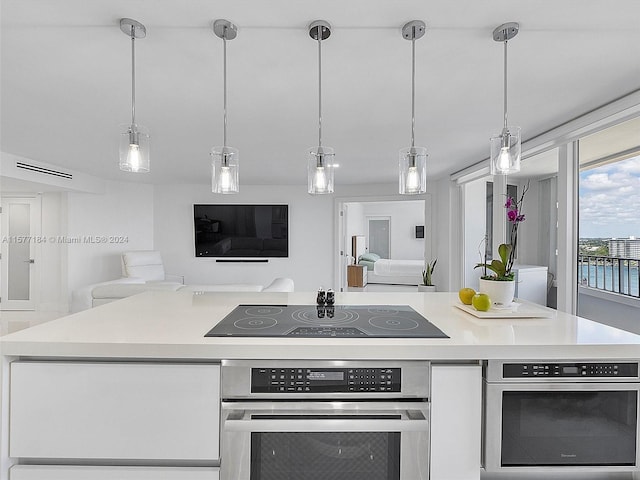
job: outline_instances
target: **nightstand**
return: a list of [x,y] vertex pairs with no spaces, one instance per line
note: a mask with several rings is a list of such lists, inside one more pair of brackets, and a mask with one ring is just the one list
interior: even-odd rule
[[363,287],[367,285],[367,268],[362,265],[347,265],[347,281],[348,287]]

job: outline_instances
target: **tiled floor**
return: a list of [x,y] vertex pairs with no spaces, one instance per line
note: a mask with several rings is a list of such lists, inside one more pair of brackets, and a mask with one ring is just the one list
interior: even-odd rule
[[55,319],[66,315],[66,313],[59,312],[29,311],[0,311],[0,336],[15,332],[29,327]]

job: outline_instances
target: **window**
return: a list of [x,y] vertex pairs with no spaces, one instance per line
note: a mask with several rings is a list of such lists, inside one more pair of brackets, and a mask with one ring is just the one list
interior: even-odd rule
[[578,253],[578,281],[581,288],[603,291],[633,297],[640,297],[638,277],[640,257],[640,143],[638,139],[640,128],[640,119],[634,119],[603,130],[580,140],[579,145],[580,170],[579,179],[579,230]]

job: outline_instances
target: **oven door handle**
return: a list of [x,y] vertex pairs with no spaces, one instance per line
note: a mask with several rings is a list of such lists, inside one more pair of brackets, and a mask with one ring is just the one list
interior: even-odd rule
[[308,432],[397,432],[429,431],[428,412],[421,410],[411,410],[392,412],[391,415],[403,417],[388,419],[389,415],[378,412],[371,414],[361,413],[362,419],[353,416],[336,414],[326,415],[326,418],[319,419],[317,413],[297,413],[293,419],[291,415],[287,415],[285,419],[278,419],[276,414],[268,419],[259,419],[251,418],[253,413],[259,413],[246,410],[231,411],[224,421],[224,430],[228,431],[255,432],[298,432],[302,430]]

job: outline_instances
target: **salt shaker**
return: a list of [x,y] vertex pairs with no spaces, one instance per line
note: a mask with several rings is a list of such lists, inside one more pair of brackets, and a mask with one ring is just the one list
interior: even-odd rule
[[330,306],[334,305],[335,301],[335,294],[333,290],[334,289],[328,289],[326,293],[326,304]]
[[323,287],[320,287],[320,288],[317,293],[317,296],[316,301],[317,305],[324,305],[326,300],[325,293],[325,291]]

